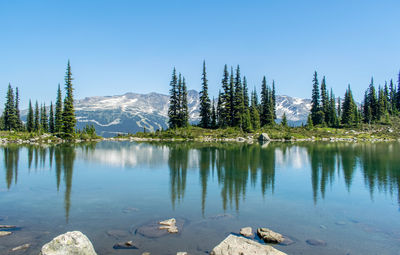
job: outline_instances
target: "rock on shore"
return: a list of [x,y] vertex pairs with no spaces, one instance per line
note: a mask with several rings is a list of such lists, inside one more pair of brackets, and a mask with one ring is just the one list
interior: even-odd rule
[[77,255],[75,254],[84,255],[97,255],[92,244],[88,238],[84,234],[79,231],[75,231],[71,232],[68,232],[64,234],[60,235],[56,237],[51,241],[43,246],[39,255]]
[[232,255],[245,254],[280,255],[288,255],[268,245],[263,245],[254,241],[245,238],[232,235],[230,235],[213,249],[210,254],[213,255]]

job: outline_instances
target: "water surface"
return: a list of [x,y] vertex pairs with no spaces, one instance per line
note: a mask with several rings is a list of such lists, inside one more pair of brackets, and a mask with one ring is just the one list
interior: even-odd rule
[[[10,248],[26,243],[33,244],[24,254],[37,254],[41,246],[57,235],[72,230],[80,230],[90,238],[99,254],[141,254],[146,251],[156,254],[175,254],[179,251],[187,251],[191,254],[205,254],[231,233],[237,233],[241,227],[268,227],[291,238],[295,243],[288,246],[276,245],[279,250],[292,254],[400,254],[400,143],[357,144],[349,143],[273,143],[262,145],[228,144],[167,143],[101,142],[96,144],[74,145],[62,145],[43,147],[10,145],[0,148],[0,162],[3,166],[0,181],[0,224],[14,224],[20,227],[10,236],[0,238],[0,254],[7,254]],[[136,229],[153,222],[174,217],[185,223],[180,234],[151,238],[141,235]],[[138,250],[116,250],[112,248],[116,242],[132,240],[139,246]],[[305,242],[309,239],[320,239],[326,241],[327,246],[311,246]]]

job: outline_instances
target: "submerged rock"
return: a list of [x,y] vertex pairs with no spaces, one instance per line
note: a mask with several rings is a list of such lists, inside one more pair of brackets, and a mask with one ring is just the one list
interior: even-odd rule
[[230,214],[224,213],[226,214],[220,214],[208,217],[208,219],[213,220],[219,220],[230,219],[234,218],[234,216]]
[[0,237],[2,237],[7,236],[12,234],[12,232],[4,231],[0,231]]
[[186,252],[177,252],[177,254],[175,255],[188,255],[188,253]]
[[122,230],[108,230],[106,233],[108,236],[113,237],[116,239],[127,237],[129,234],[129,232]]
[[[184,228],[183,227],[185,220],[181,219],[176,220],[174,219],[169,219],[169,220],[158,222],[151,222],[143,225],[137,228],[135,232],[136,233],[148,238],[158,238],[169,234],[170,233],[177,233]],[[162,223],[164,224],[159,224]],[[166,225],[169,224],[171,225]]]
[[97,255],[90,240],[82,233],[79,231],[72,231],[58,236],[48,243],[43,246],[39,255],[57,255],[62,254],[69,255],[73,255],[77,254],[82,255]]
[[113,246],[114,249],[139,249],[134,245],[133,241],[128,241],[126,242],[118,243]]
[[246,237],[249,237],[253,236],[252,228],[250,227],[245,227],[240,229],[240,234]]
[[14,225],[0,225],[0,229],[9,229],[16,228],[16,226]]
[[230,235],[219,244],[211,251],[210,255],[231,255],[252,254],[273,255],[286,255],[286,254],[268,245],[263,245],[257,242],[238,236]]
[[328,244],[325,241],[317,239],[310,239],[306,240],[306,243],[313,246],[325,246]]
[[139,210],[138,208],[132,207],[127,207],[123,209],[122,208],[122,212],[128,214],[126,213],[138,212]]
[[279,244],[281,245],[288,246],[293,244],[297,242],[291,239],[293,238],[286,237],[288,236],[283,236],[284,240],[280,243]]
[[284,237],[280,234],[273,231],[267,228],[259,228],[257,231],[258,236],[264,240],[264,242],[269,243],[280,243],[284,241]]
[[174,218],[172,218],[167,220],[161,221],[159,223],[160,225],[173,226],[176,224],[176,219]]
[[12,252],[23,250],[29,249],[28,248],[32,245],[28,244],[23,244],[25,245],[21,245],[11,249]]

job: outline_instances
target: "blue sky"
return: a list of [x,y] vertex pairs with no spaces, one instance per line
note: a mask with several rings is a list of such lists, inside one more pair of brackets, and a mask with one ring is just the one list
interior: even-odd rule
[[250,87],[260,87],[262,76],[266,75],[270,85],[273,78],[276,82],[277,93],[310,98],[313,72],[317,70],[320,76],[326,75],[328,87],[333,87],[336,96],[342,96],[349,82],[357,100],[361,100],[372,75],[378,85],[391,78],[396,80],[400,67],[400,18],[400,1],[345,0],[327,1],[266,0],[262,1],[150,1],[9,1],[0,1],[0,108],[4,103],[5,92],[9,82],[20,89],[23,108],[29,99],[47,103],[55,99],[58,82],[62,85],[67,60],[70,59],[74,77],[75,95],[77,99],[89,96],[114,95],[130,92],[146,93],[154,91],[168,94],[171,71],[174,66],[186,77],[190,89],[200,89],[202,61],[206,59],[211,96],[218,94],[224,64],[235,66],[240,63],[242,74],[247,76]]

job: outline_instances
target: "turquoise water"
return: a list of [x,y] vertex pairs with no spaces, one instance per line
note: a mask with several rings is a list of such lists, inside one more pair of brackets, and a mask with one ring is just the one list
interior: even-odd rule
[[[334,143],[272,143],[264,145],[224,144],[168,143],[102,142],[75,146],[62,145],[45,147],[28,147],[12,145],[0,148],[0,163],[3,167],[0,173],[0,224],[10,224],[19,226],[11,236],[0,237],[0,254],[7,254],[11,248],[28,242],[32,245],[28,250],[16,254],[37,254],[41,246],[57,235],[72,230],[81,230],[92,241],[98,254],[141,254],[146,251],[156,254],[175,254],[179,251],[186,251],[192,254],[205,254],[231,233],[237,233],[241,227],[268,227],[291,238],[295,243],[288,246],[276,245],[278,249],[291,254],[400,254],[400,143],[356,144]],[[145,237],[139,229],[153,222],[174,217],[184,223],[179,234],[171,234],[153,238]],[[133,240],[139,250],[113,250],[114,243]],[[309,239],[320,239],[326,242],[327,246],[311,246],[305,242]]]

